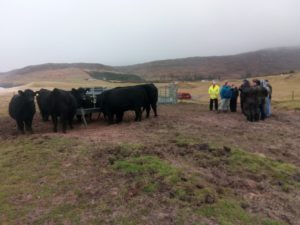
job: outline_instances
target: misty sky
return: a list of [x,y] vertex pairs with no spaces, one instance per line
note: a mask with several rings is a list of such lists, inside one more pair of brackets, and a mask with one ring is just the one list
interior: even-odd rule
[[101,63],[111,65],[122,65],[133,64],[162,59],[196,56],[226,55],[272,47],[300,45],[300,0],[294,0],[105,0],[0,0],[0,72],[31,65],[52,62],[66,63],[77,62],[84,62]]

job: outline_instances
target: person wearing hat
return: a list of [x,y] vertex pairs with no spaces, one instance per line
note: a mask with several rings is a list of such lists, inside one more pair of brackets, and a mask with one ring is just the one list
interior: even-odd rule
[[210,97],[210,101],[209,106],[211,112],[213,109],[213,104],[216,111],[218,111],[218,101],[219,91],[219,87],[213,79],[212,84],[208,89],[208,93]]

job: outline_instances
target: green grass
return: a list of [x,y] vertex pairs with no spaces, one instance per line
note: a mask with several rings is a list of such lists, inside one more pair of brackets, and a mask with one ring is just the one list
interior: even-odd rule
[[[108,219],[112,224],[141,224],[158,209],[163,213],[165,208],[170,209],[175,206],[173,213],[178,213],[175,218],[176,224],[200,224],[194,221],[204,221],[208,218],[222,225],[285,225],[284,223],[266,218],[259,214],[252,214],[241,208],[242,196],[235,196],[230,188],[219,187],[202,173],[216,167],[221,163],[226,174],[245,178],[249,175],[264,175],[267,181],[283,181],[283,188],[289,189],[298,183],[292,178],[297,171],[296,166],[267,158],[261,155],[236,149],[226,152],[221,148],[208,144],[201,149],[199,142],[195,139],[178,134],[171,144],[175,150],[190,150],[184,155],[170,153],[170,159],[163,154],[159,157],[155,155],[150,155],[148,147],[141,143],[124,143],[112,146],[108,143],[101,143],[101,146],[93,146],[81,140],[64,136],[51,135],[39,136],[20,136],[14,139],[2,140],[0,148],[0,224],[13,224],[22,223],[44,224],[48,223],[59,224],[107,224]],[[37,210],[41,210],[34,220],[28,220]],[[143,205],[142,202],[151,203],[153,208]],[[109,216],[117,211],[113,219]],[[114,157],[110,164],[109,157]],[[71,201],[65,196],[72,196]],[[213,201],[206,201],[209,196]],[[165,146],[159,146],[162,151]],[[102,153],[95,157],[95,153]],[[170,145],[169,139],[165,142]],[[222,188],[223,192],[217,191]]]
[[206,205],[203,207],[198,211],[199,214],[208,218],[216,218],[219,224],[222,225],[286,225],[286,223],[281,222],[263,218],[257,217],[247,212],[243,209],[241,208],[239,203],[233,200],[225,199],[220,199],[217,203],[209,205]]
[[229,158],[229,169],[236,172],[243,173],[243,172],[251,174],[260,175],[264,174],[272,181],[282,181],[289,184],[294,184],[293,180],[291,177],[297,173],[297,169],[293,164],[285,163],[270,159],[257,154],[235,149],[232,152]]
[[189,137],[180,136],[178,137],[174,140],[175,144],[179,147],[186,147],[194,145],[198,143],[199,141],[193,138]]
[[[16,219],[19,219],[27,215],[40,204],[45,204],[46,209],[51,207],[53,195],[59,195],[72,189],[72,185],[76,182],[72,177],[66,177],[65,173],[71,172],[67,168],[63,168],[63,163],[69,156],[71,151],[74,155],[79,154],[85,155],[81,152],[86,148],[76,140],[52,136],[54,137],[34,138],[30,139],[25,137],[19,137],[13,140],[2,141],[0,148],[0,153],[2,157],[0,157],[0,209],[1,215],[0,220],[6,221],[9,224]],[[45,219],[56,218],[56,212],[65,212],[61,209],[70,210],[63,205],[57,205],[59,209],[49,213],[44,216]],[[66,213],[63,217],[74,217]],[[77,164],[78,169],[83,165]]]
[[128,159],[116,161],[113,167],[118,170],[122,171],[126,174],[143,175],[153,175],[171,180],[175,179],[175,181],[179,173],[177,169],[172,167],[166,162],[162,160],[155,156],[140,156],[138,157],[133,157]]

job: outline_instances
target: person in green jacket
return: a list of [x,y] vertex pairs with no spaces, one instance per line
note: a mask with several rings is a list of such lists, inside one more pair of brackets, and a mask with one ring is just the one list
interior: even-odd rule
[[208,93],[210,97],[210,101],[209,106],[211,112],[213,109],[213,104],[216,111],[218,111],[218,102],[219,90],[220,92],[219,87],[213,79],[212,84],[208,89]]

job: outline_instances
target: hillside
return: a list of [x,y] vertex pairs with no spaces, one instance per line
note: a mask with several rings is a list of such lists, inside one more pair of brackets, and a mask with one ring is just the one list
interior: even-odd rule
[[64,64],[58,64],[52,63],[25,67],[25,68],[14,70],[4,73],[0,73],[0,82],[1,86],[8,86],[12,84],[22,84],[41,80],[45,81],[64,81],[83,80],[91,78],[90,72],[113,72],[117,76],[121,74],[131,76],[127,79],[120,80],[130,80],[134,76],[138,75],[142,79],[155,81],[158,80],[191,80],[214,79],[218,78],[223,79],[241,78],[257,76],[261,76],[284,73],[291,71],[300,70],[300,47],[290,47],[288,48],[279,48],[269,49],[228,56],[195,57],[179,59],[175,59],[155,61],[146,63],[120,67],[114,67],[101,64],[78,63]]
[[195,80],[205,79],[210,78],[214,79],[215,78],[227,79],[232,78],[240,78],[263,75],[276,74],[300,69],[300,47],[280,48],[269,49],[246,53],[228,56],[194,57],[181,59],[163,60],[123,67],[118,67],[119,70],[130,73],[138,74],[144,78],[149,80],[164,79]]
[[29,66],[22,69],[15,70],[5,73],[0,74],[0,86],[5,87],[9,87],[26,84],[34,82],[69,82],[74,83],[83,82],[89,80],[93,81],[94,79],[98,80],[129,81],[144,81],[139,76],[132,74],[123,73],[119,72],[114,72],[114,68],[100,64],[76,63],[72,64],[45,64],[33,66]]

